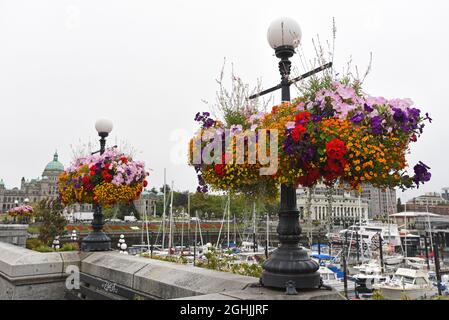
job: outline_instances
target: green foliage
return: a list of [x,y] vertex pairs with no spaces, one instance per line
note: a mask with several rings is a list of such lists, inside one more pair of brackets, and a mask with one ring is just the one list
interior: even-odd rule
[[109,207],[103,207],[103,211],[104,219],[110,219],[115,218],[117,211],[117,207],[115,206],[111,206]]
[[379,290],[375,290],[373,293],[372,298],[372,300],[386,300],[386,299],[381,293]]
[[60,252],[64,252],[79,251],[80,249],[78,243],[66,243],[58,250],[56,250]]
[[[156,255],[151,258],[152,259],[162,261],[175,263],[182,264],[187,264],[187,258],[183,257],[173,256],[156,256]],[[146,253],[141,256],[149,258],[150,257],[148,253]]]
[[30,250],[34,250],[39,247],[42,246],[44,246],[44,244],[41,240],[34,238],[32,239],[28,239],[26,242],[26,248]]
[[27,233],[34,234],[39,234],[40,232],[40,227],[38,226],[29,226],[27,231],[29,232]]
[[256,277],[260,277],[263,271],[262,266],[262,261],[256,264],[240,263],[236,263],[236,258],[234,257],[224,256],[217,252],[214,248],[210,248],[208,253],[205,255],[207,260],[204,262],[198,262],[197,266],[203,268],[224,272],[229,272],[240,275]]
[[140,220],[140,213],[135,206],[136,205],[132,202],[133,203],[122,203],[117,205],[117,218],[123,220],[125,216],[130,216],[132,213],[136,218],[138,220]]
[[76,243],[67,243],[62,246],[59,250],[56,250],[45,244],[42,240],[38,239],[28,239],[26,243],[26,247],[27,249],[43,253],[54,252],[62,252],[79,251],[79,245]]
[[34,251],[41,252],[39,253],[44,253],[55,252],[55,250],[50,247],[46,246],[47,245],[44,245],[40,246],[34,249]]
[[40,229],[39,239],[47,246],[51,244],[55,237],[63,234],[67,224],[66,219],[62,216],[63,209],[63,205],[57,200],[49,199],[45,199],[40,201],[36,210],[36,214],[40,219],[42,221],[42,225]]

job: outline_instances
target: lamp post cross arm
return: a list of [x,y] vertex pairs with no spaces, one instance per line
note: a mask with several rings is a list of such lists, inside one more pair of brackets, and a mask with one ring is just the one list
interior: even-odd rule
[[[97,150],[99,151],[92,152],[91,155],[95,155],[96,154],[101,153],[101,150]],[[110,148],[113,149],[118,148],[118,146],[116,145]]]
[[[305,79],[316,74],[332,67],[334,63],[330,62],[328,63],[308,72],[296,78],[292,79],[288,81],[288,84],[291,85],[297,82]],[[257,94],[251,96],[247,99],[251,100],[255,99],[282,88],[282,84],[279,84],[269,89],[263,91]]]

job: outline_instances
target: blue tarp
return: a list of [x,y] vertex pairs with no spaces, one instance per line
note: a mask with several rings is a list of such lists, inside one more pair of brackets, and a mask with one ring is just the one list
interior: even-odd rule
[[323,260],[331,260],[335,257],[329,255],[323,254],[312,254],[311,257],[316,259]]
[[339,267],[333,266],[328,266],[328,269],[335,273],[338,279],[339,279],[343,278],[344,274],[343,271],[338,268]]

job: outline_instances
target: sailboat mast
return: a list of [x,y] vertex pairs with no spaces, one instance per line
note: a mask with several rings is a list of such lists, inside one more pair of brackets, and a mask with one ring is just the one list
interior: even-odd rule
[[170,248],[170,251],[173,246],[173,193],[174,183],[172,180],[171,187],[171,192],[170,207],[169,226],[169,250]]
[[234,233],[234,243],[236,247],[237,245],[237,239],[236,224],[236,217],[234,213],[233,217],[233,221]]
[[230,244],[230,193],[228,193],[228,205],[227,212],[228,210],[227,232],[227,247],[229,250]]
[[428,199],[426,199],[426,206],[427,216],[429,231],[429,235],[430,237],[432,252],[434,247],[433,243],[433,239],[432,230],[430,219],[429,208]]
[[164,168],[164,179],[163,194],[164,192],[163,199],[163,206],[162,223],[162,250],[166,249],[165,248],[165,227],[166,209],[166,168]]
[[148,253],[152,252],[151,251],[150,244],[149,232],[149,228],[148,224],[149,224],[147,211],[145,209],[145,219],[146,231],[147,243]]
[[254,254],[256,251],[256,203],[254,200],[253,207],[253,248]]
[[[361,212],[361,196],[359,192],[358,203],[359,201],[359,229],[355,231],[359,234],[361,230],[362,223]],[[360,249],[360,252],[362,256],[362,263],[364,263],[364,257],[365,255],[363,247],[363,238],[360,234],[360,238],[358,235],[357,237],[358,239],[356,240],[361,242],[358,245]]]
[[267,248],[269,245],[269,214],[267,210],[266,228],[266,232]]
[[191,238],[190,231],[190,223],[191,219],[190,210],[190,192],[188,192],[188,236],[189,254],[190,252],[191,239],[190,236]]

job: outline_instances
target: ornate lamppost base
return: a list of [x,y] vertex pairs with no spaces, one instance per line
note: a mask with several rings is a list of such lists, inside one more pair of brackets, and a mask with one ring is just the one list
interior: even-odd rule
[[93,231],[86,237],[82,240],[81,245],[81,251],[88,252],[106,251],[110,251],[111,249],[111,239],[102,231]]
[[319,266],[315,261],[311,260],[307,252],[298,246],[294,247],[284,245],[277,249],[272,255],[270,259],[263,264],[264,271],[260,280],[261,284],[268,287],[284,289],[289,286],[289,283],[297,289],[310,289],[319,288],[321,283],[321,278],[319,272],[317,272]]

